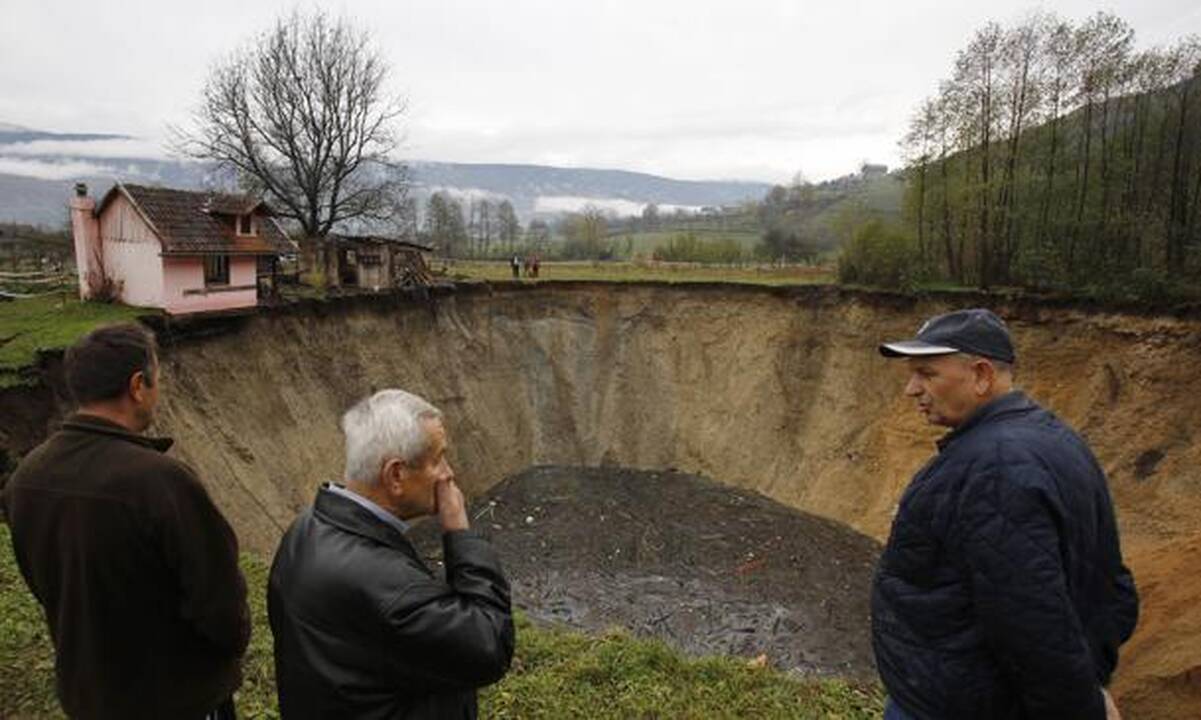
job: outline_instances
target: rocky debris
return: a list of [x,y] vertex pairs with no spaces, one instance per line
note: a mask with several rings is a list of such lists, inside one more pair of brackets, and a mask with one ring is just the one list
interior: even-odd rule
[[[869,638],[869,583],[879,547],[875,541],[835,522],[792,509],[753,492],[724,486],[709,479],[677,472],[654,472],[612,468],[537,467],[505,480],[472,504],[475,527],[492,536],[513,583],[515,604],[534,619],[595,632],[618,626],[639,634],[658,637],[692,654],[736,654],[805,674],[874,678]],[[436,526],[428,522],[413,532],[420,548],[435,563],[441,551]]]

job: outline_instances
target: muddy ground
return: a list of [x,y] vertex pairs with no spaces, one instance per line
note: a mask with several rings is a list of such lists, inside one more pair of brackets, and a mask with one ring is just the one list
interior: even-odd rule
[[[756,493],[727,487],[708,479],[681,473],[549,466],[533,468],[502,482],[472,504],[473,525],[489,535],[497,546],[514,587],[514,604],[534,619],[596,632],[619,625],[639,634],[655,636],[690,654],[766,655],[772,666],[805,674],[874,678],[869,636],[868,584],[880,546],[873,540],[836,523],[785,506]],[[432,522],[415,529],[414,540],[433,563],[440,554],[440,542]]]

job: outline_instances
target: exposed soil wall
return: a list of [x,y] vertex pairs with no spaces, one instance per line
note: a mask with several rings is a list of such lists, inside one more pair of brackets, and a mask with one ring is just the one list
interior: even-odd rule
[[[339,413],[373,389],[397,385],[424,395],[447,412],[457,466],[463,485],[476,493],[533,464],[612,465],[646,469],[677,468],[762,492],[780,502],[839,521],[883,541],[902,486],[932,452],[938,431],[925,426],[901,392],[904,371],[875,353],[879,340],[910,336],[927,315],[981,300],[948,296],[922,300],[817,288],[572,284],[455,293],[428,305],[377,301],[305,306],[187,329],[164,354],[165,393],[157,430],[179,439],[178,454],[198,467],[248,548],[267,554],[296,510],[310,501],[317,483],[340,474]],[[1201,715],[1201,574],[1201,448],[1195,437],[1201,412],[1201,320],[989,301],[1011,324],[1019,350],[1020,385],[1073,424],[1088,438],[1110,476],[1128,556],[1144,592],[1144,623],[1127,656],[1116,688],[1140,708],[1131,717],[1158,717],[1155,704],[1170,696]],[[4,395],[0,419],[9,424],[11,395]]]

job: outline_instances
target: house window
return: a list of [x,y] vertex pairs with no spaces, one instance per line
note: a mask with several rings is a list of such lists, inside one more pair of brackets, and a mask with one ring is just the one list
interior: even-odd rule
[[204,257],[204,277],[206,285],[229,285],[229,255],[209,255]]
[[255,235],[254,229],[253,216],[248,214],[246,215],[237,215],[237,230],[239,235]]

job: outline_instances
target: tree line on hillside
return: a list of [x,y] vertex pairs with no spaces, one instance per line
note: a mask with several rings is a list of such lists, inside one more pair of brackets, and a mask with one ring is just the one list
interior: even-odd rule
[[1192,35],[1168,47],[1136,49],[1134,30],[1120,17],[1102,11],[1077,25],[1050,14],[1037,14],[1009,28],[990,21],[957,53],[950,77],[915,112],[902,144],[907,161],[904,229],[873,222],[861,227],[843,252],[843,280],[903,284],[929,278],[982,286],[1013,285],[1037,289],[1088,290],[1148,296],[1195,286],[1201,264],[1201,39]]

